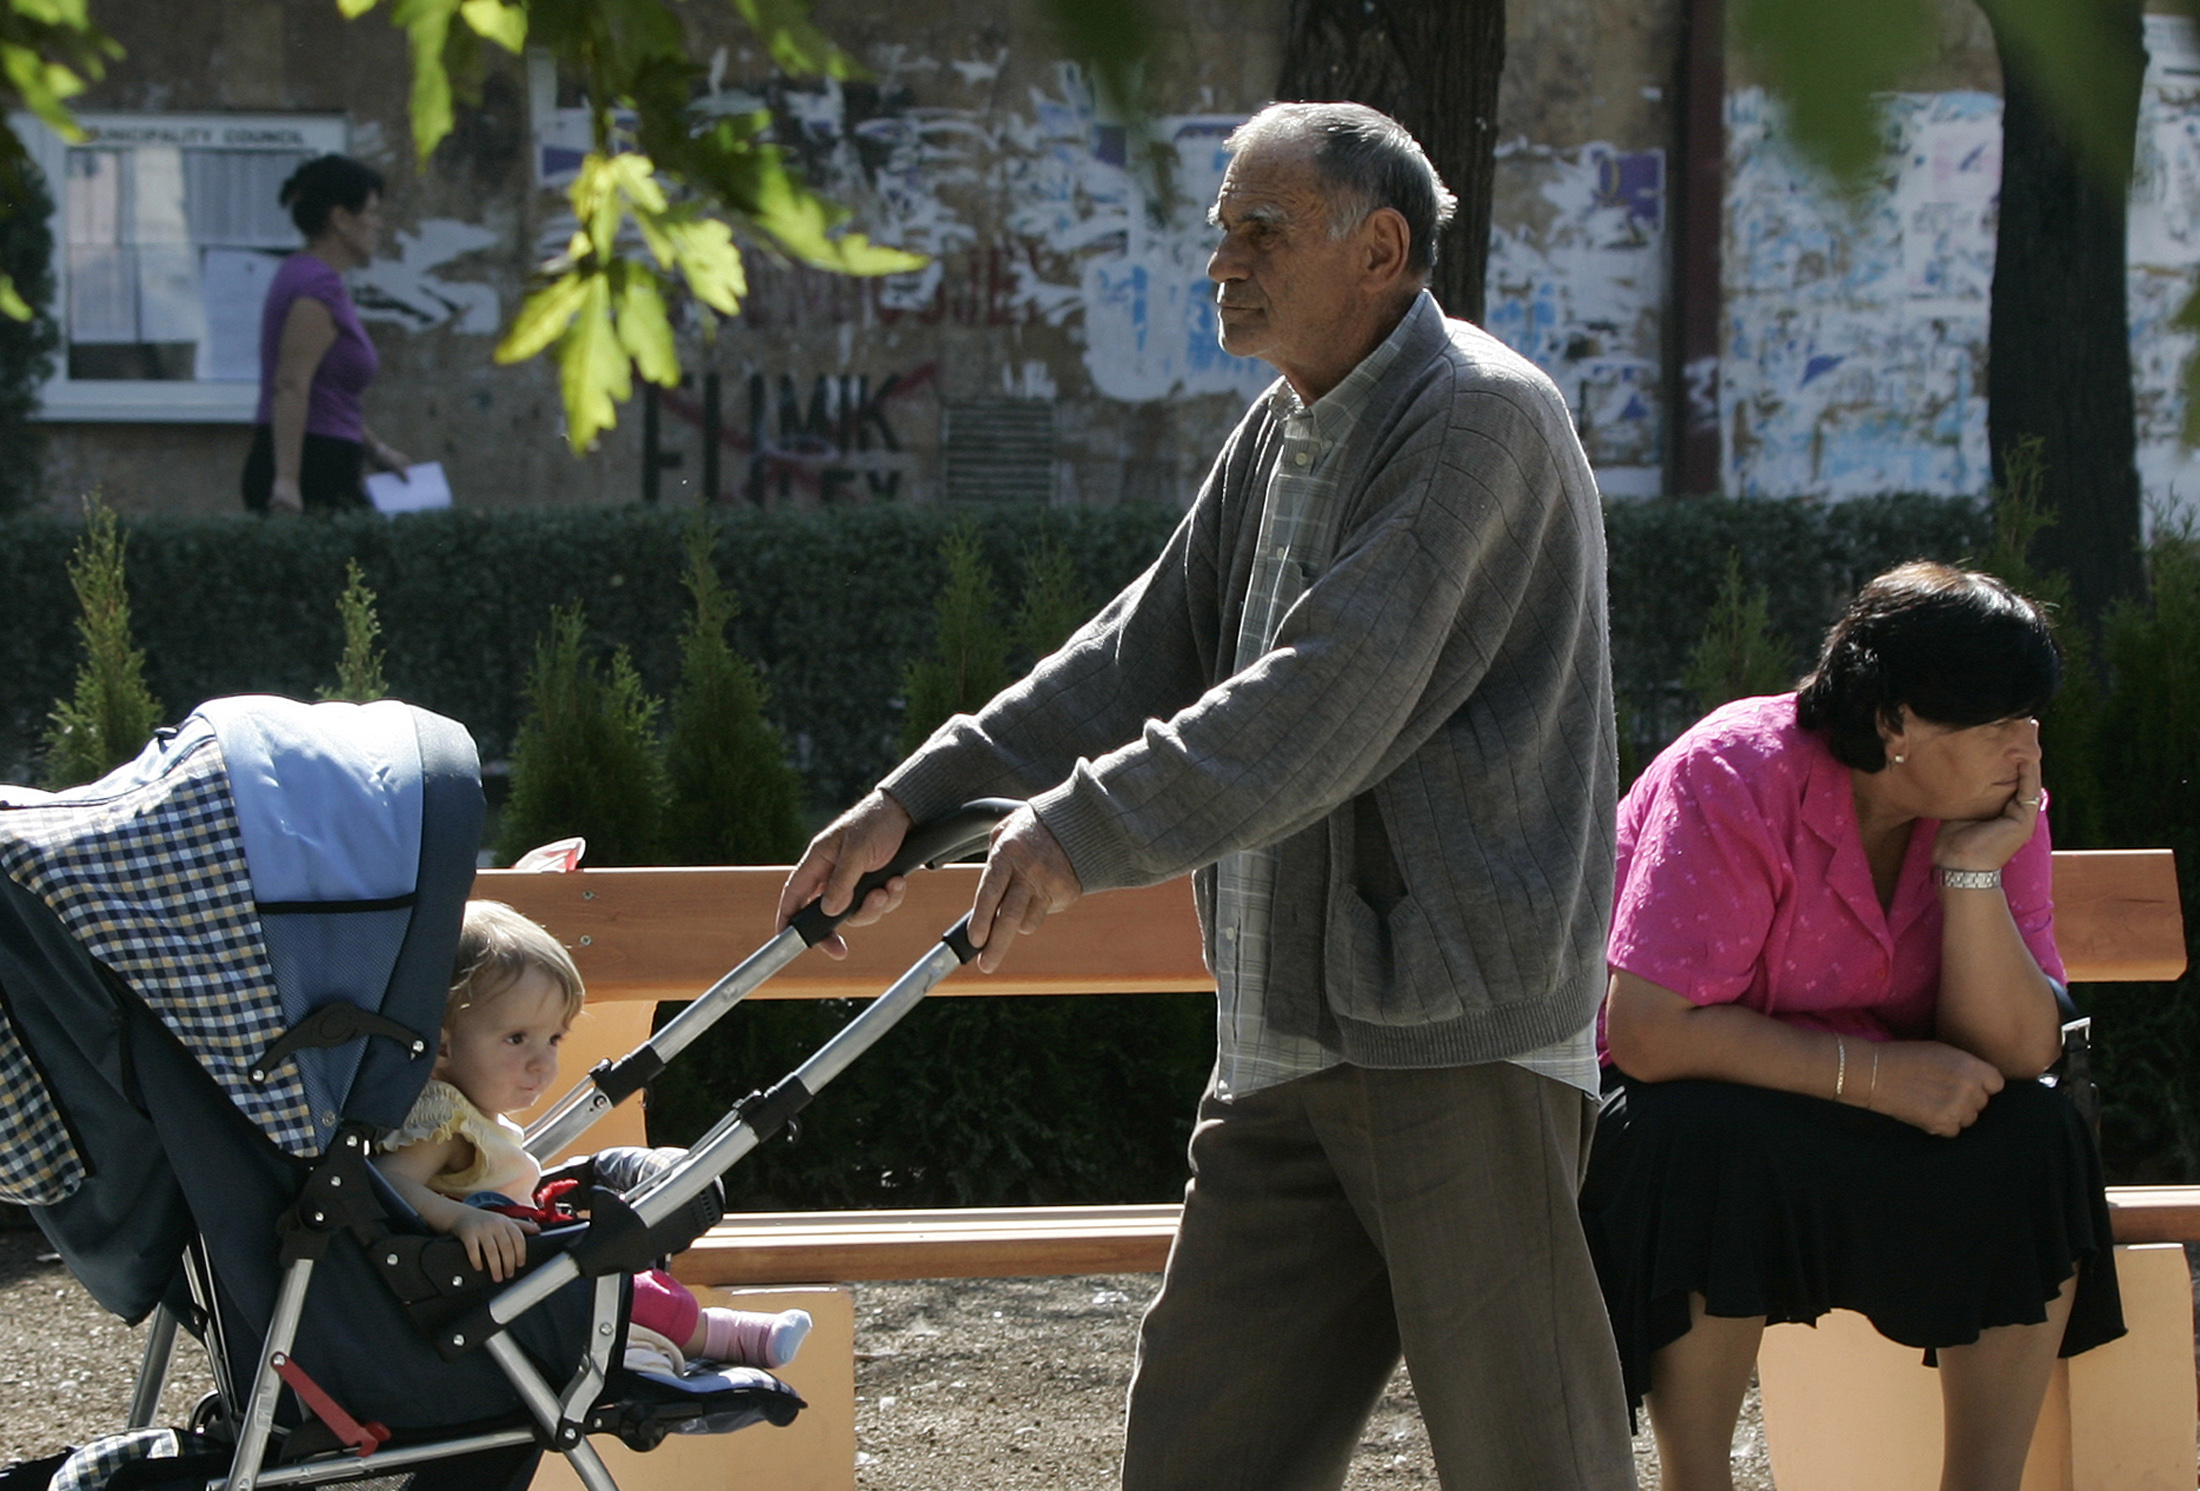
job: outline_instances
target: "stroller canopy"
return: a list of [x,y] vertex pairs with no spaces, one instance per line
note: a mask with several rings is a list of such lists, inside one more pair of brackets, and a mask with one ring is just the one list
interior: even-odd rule
[[[125,1003],[148,1011],[275,1152],[311,1161],[342,1124],[397,1125],[431,1068],[464,898],[472,877],[482,809],[474,744],[458,724],[394,700],[362,705],[248,697],[212,701],[100,782],[56,794],[0,786],[0,871],[45,909],[85,956],[74,958],[20,905],[12,957],[0,962],[0,1197],[43,1208],[78,1199],[141,1124],[125,1044],[112,1034]],[[174,1260],[150,1259],[134,1296],[164,1284]]]

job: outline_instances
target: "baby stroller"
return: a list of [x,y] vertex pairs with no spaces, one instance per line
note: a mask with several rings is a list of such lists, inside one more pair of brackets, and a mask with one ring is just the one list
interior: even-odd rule
[[[668,1434],[789,1423],[802,1405],[791,1388],[753,1367],[630,1372],[623,1364],[630,1275],[685,1247],[720,1216],[718,1178],[830,1073],[806,1069],[730,1115],[687,1158],[651,1166],[578,1164],[587,1219],[531,1238],[527,1271],[500,1287],[469,1265],[456,1239],[427,1232],[368,1161],[371,1142],[401,1122],[430,1073],[484,812],[474,748],[463,727],[414,707],[239,698],[210,702],[102,782],[56,795],[0,787],[0,1199],[26,1204],[64,1261],[103,1308],[152,1329],[128,1433],[56,1461],[14,1467],[0,1486],[122,1487],[305,1486],[365,1478],[393,1488],[526,1486],[543,1447],[563,1451],[591,1491],[616,1491],[586,1435],[609,1432],[644,1450]],[[151,1431],[177,1322],[205,1344],[216,1388],[182,1431]],[[606,1103],[598,1093],[529,1144],[555,1157]],[[758,971],[711,992],[717,1012],[786,960],[776,948]],[[835,919],[814,918],[795,950],[824,936]],[[836,1071],[866,1040],[856,1039],[824,1064]]]

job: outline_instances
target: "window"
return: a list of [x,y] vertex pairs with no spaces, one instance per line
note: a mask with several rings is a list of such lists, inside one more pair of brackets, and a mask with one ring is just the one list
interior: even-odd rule
[[64,339],[57,372],[44,391],[43,417],[52,420],[245,422],[251,420],[257,401],[259,322],[266,284],[283,257],[300,247],[300,236],[276,198],[282,182],[305,159],[346,149],[346,127],[342,118],[281,115],[84,115],[85,140],[72,145],[26,115],[12,121],[45,175],[55,201],[56,303]]

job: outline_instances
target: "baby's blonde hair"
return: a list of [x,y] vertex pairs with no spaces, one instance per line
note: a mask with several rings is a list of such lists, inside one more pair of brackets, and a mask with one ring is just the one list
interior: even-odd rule
[[578,1016],[586,999],[583,981],[568,951],[544,928],[504,903],[482,900],[466,902],[454,973],[442,1024],[449,1029],[465,1009],[492,1001],[530,970],[550,976],[563,993],[568,1021]]

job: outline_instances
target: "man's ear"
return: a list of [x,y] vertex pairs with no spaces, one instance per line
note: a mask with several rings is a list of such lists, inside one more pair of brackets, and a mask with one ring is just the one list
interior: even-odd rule
[[1369,213],[1359,230],[1363,251],[1363,272],[1373,288],[1383,288],[1407,273],[1407,263],[1411,249],[1411,232],[1402,214],[1392,207],[1378,207]]

